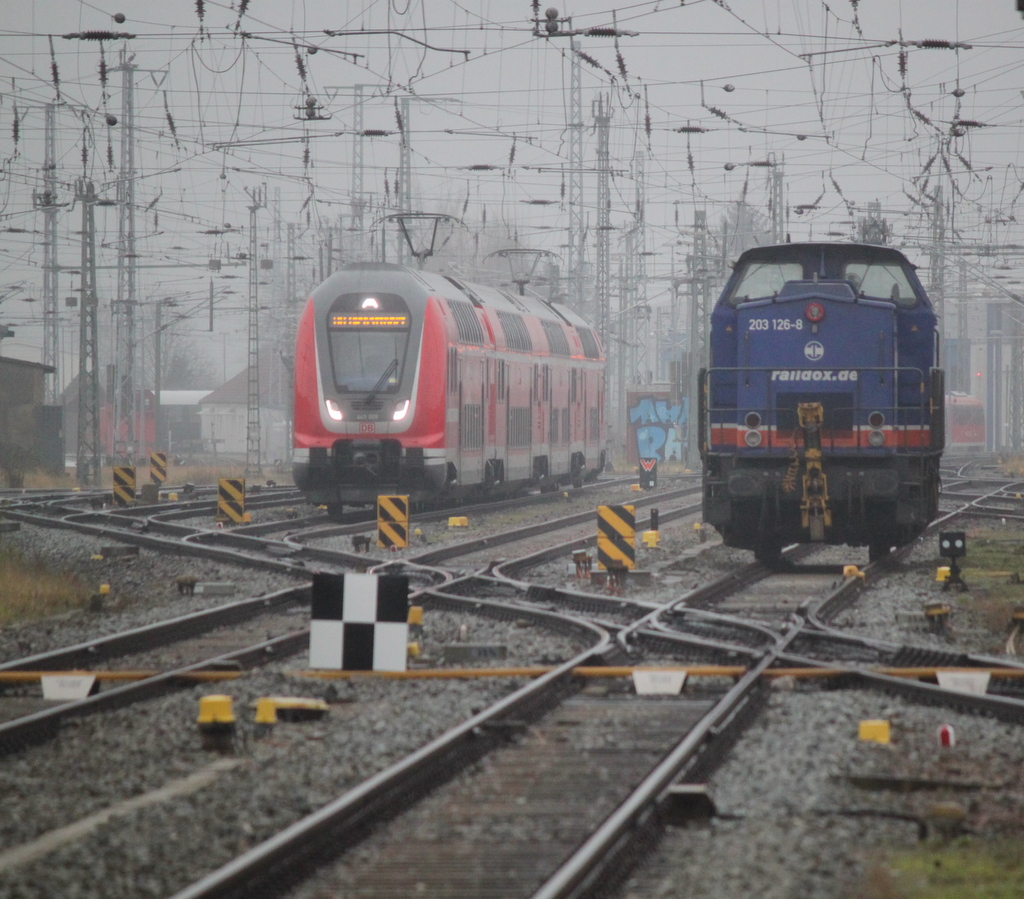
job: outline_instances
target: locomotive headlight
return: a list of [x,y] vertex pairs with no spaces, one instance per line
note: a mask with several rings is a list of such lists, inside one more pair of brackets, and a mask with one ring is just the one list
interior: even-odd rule
[[761,416],[755,410],[747,413],[744,420],[747,428],[754,429],[758,428],[761,422]]
[[337,403],[330,399],[326,399],[325,404],[330,418],[336,421],[341,421],[343,418],[343,414],[341,409]]
[[397,405],[393,414],[393,421],[402,421],[406,416],[410,406],[410,400],[406,399],[405,401]]
[[810,302],[805,309],[805,316],[811,323],[816,324],[821,322],[825,316],[825,310],[822,304],[817,302]]
[[868,439],[869,445],[876,448],[884,446],[886,440],[884,432],[880,430],[872,430],[869,434]]
[[868,417],[868,422],[871,427],[877,429],[882,427],[885,422],[885,418],[884,414],[878,411],[872,411]]
[[747,446],[751,447],[755,447],[759,446],[762,440],[762,437],[760,432],[756,430],[748,430],[744,437]]

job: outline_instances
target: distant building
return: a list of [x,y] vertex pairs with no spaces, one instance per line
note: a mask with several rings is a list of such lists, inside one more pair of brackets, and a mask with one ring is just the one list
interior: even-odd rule
[[[203,443],[207,451],[244,460],[247,448],[248,398],[248,368],[204,397],[199,404]],[[268,350],[260,355],[260,434],[261,462],[271,463],[290,458],[291,436],[287,415],[291,404],[291,375],[277,352]]]
[[25,472],[38,467],[58,473],[64,471],[64,451],[61,406],[45,406],[45,376],[55,370],[52,366],[10,358],[0,357],[0,465],[6,474],[9,486],[20,486]]

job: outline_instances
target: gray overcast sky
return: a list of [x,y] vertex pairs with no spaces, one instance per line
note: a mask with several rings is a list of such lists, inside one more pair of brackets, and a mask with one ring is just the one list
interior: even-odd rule
[[[368,85],[364,127],[391,133],[365,140],[365,189],[377,215],[393,198],[398,151],[395,99],[413,95],[409,127],[413,156],[413,207],[461,214],[472,231],[483,221],[526,244],[559,250],[568,220],[562,194],[568,144],[569,41],[533,37],[529,0],[379,0],[363,3],[250,1],[240,18],[239,3],[189,2],[45,0],[6,4],[0,40],[0,230],[0,247],[0,288],[23,283],[0,308],[0,319],[19,325],[18,337],[4,342],[4,353],[38,360],[40,303],[19,303],[19,296],[39,296],[42,217],[32,209],[32,192],[40,186],[44,105],[57,99],[52,69],[59,73],[58,176],[67,202],[75,179],[87,175],[112,197],[121,129],[104,124],[105,114],[121,115],[120,73],[109,71],[106,89],[100,82],[101,42],[63,39],[65,33],[113,29],[137,36],[101,44],[108,69],[126,47],[136,67],[139,264],[186,265],[247,248],[246,234],[211,235],[204,232],[247,224],[247,189],[264,182],[281,196],[281,220],[299,224],[311,246],[320,225],[348,222],[352,180],[352,85]],[[784,163],[787,204],[815,207],[788,220],[793,239],[852,232],[850,219],[876,198],[913,257],[928,231],[924,196],[942,184],[960,240],[1021,245],[1021,67],[1024,62],[1024,26],[1012,0],[829,0],[756,0],[608,3],[603,0],[578,0],[559,9],[577,28],[613,25],[640,34],[619,39],[583,37],[584,161],[594,164],[591,104],[600,91],[612,102],[613,226],[628,225],[634,204],[637,164],[643,163],[651,275],[666,276],[686,254],[693,208],[706,209],[713,224],[746,188],[748,200],[767,212],[766,169],[744,164],[771,159]],[[210,274],[194,268],[143,270],[140,294],[204,296]],[[61,264],[77,263],[78,211],[60,216]],[[101,262],[112,263],[118,215],[100,210]],[[241,296],[224,295],[218,327],[239,328]],[[306,122],[300,114],[309,95],[329,118]],[[594,176],[587,172],[583,194],[593,226]],[[928,40],[958,43],[957,49],[914,46]],[[76,286],[74,276],[62,275],[61,294]],[[112,295],[111,274],[103,273],[101,293]]]

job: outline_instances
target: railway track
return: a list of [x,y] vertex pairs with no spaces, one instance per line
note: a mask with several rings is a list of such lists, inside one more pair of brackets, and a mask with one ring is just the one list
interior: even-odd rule
[[[443,875],[430,872],[420,859],[444,850],[463,878],[463,895],[484,895],[502,867],[480,861],[500,854],[509,866],[525,854],[539,861],[530,874],[492,895],[584,896],[592,882],[625,871],[623,852],[659,832],[680,785],[700,779],[765,702],[767,673],[780,668],[828,669],[827,676],[864,689],[1018,722],[1022,708],[1012,689],[1021,680],[1010,676],[994,681],[1003,694],[967,700],[914,679],[874,670],[916,661],[934,667],[992,667],[994,659],[967,654],[921,655],[922,649],[844,636],[827,623],[861,584],[857,579],[843,581],[840,569],[796,563],[791,571],[769,572],[757,565],[669,601],[558,588],[521,579],[570,543],[490,567],[490,572],[425,585],[420,600],[431,614],[453,611],[514,623],[527,621],[584,639],[589,646],[420,749],[368,779],[175,895],[179,897],[246,895],[271,880],[278,895],[285,883],[308,876],[311,856],[328,844],[354,845],[374,822],[394,819],[394,836],[425,828],[435,836],[415,843],[417,864],[405,866],[412,878],[381,888],[432,894]],[[626,661],[632,664],[729,664],[743,675],[731,688],[711,687],[674,699],[639,701],[617,688],[615,678],[581,682],[572,672],[577,666]],[[295,895],[328,881],[352,886],[380,880],[381,865],[394,867],[395,847],[384,837],[379,847],[372,841]],[[496,823],[510,811],[497,797],[533,757],[543,767],[511,813],[527,834],[539,820],[557,831],[541,853],[527,841],[518,844]],[[551,825],[553,786],[589,798],[586,807],[599,816],[568,811],[570,822]],[[634,793],[624,778],[607,791],[599,773],[624,767],[620,752],[645,761],[631,770]],[[92,660],[121,658],[133,644],[114,641],[104,646],[76,648]],[[151,697],[184,680],[183,670],[165,669],[146,681]],[[474,800],[493,810],[494,824],[466,824]],[[204,655],[202,639],[223,649],[225,636],[207,634],[187,653]],[[119,687],[101,693],[114,708],[137,700],[118,699]],[[613,727],[607,750],[601,750],[601,720]],[[411,800],[450,780],[422,804],[410,809]],[[410,565],[410,570],[427,573],[426,562],[451,561],[427,558]],[[880,576],[894,558],[869,568],[869,577]],[[683,505],[670,513],[682,520],[694,510]],[[508,534],[509,545],[524,542],[523,534]],[[210,667],[210,656],[184,669]],[[245,621],[237,636],[261,625]],[[33,661],[37,671],[50,665],[42,657]],[[642,725],[651,733],[642,739],[634,737]]]

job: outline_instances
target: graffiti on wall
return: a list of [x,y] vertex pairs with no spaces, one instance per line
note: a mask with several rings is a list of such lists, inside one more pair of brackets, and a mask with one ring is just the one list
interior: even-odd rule
[[688,399],[684,397],[681,403],[671,405],[667,397],[654,394],[630,395],[628,411],[631,436],[628,446],[631,461],[641,458],[654,458],[660,461],[678,461],[683,460],[688,416]]

